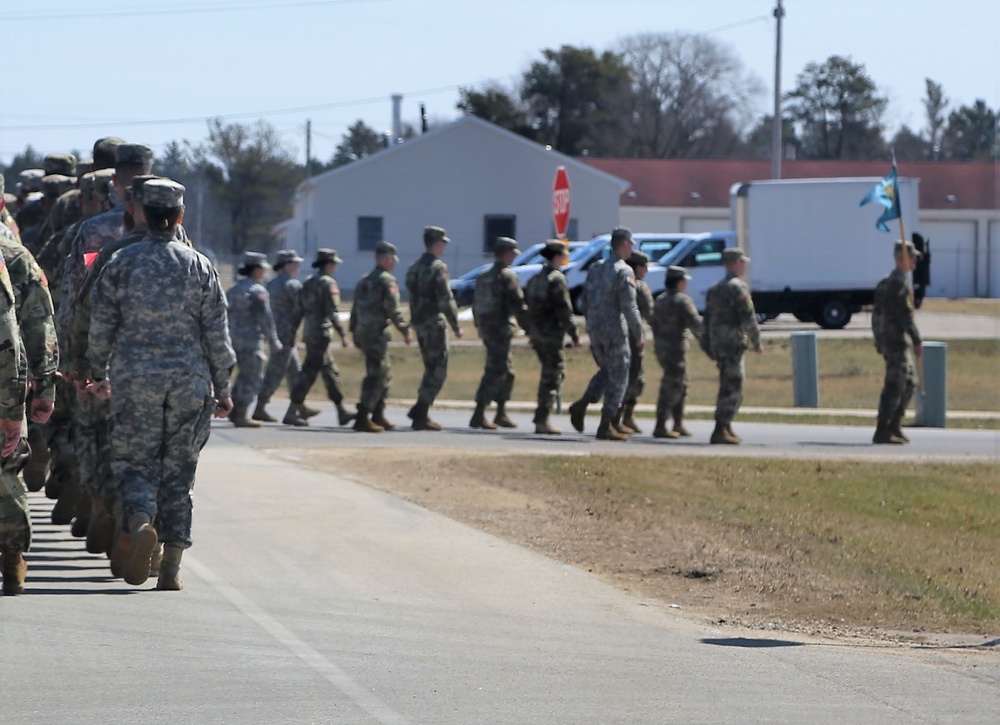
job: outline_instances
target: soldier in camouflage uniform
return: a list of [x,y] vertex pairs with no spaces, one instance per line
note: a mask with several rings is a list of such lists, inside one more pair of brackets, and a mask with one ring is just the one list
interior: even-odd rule
[[568,258],[568,247],[557,239],[547,242],[541,253],[546,262],[540,271],[527,282],[524,292],[527,309],[527,326],[530,342],[540,361],[541,368],[534,419],[537,434],[559,435],[561,431],[550,424],[549,419],[565,376],[565,361],[563,346],[566,335],[570,336],[576,348],[581,344],[573,318],[573,312],[566,279],[560,270]]
[[632,232],[626,228],[617,226],[611,234],[611,257],[596,265],[589,271],[585,290],[587,330],[590,338],[591,352],[600,370],[592,377],[582,398],[570,406],[571,422],[578,431],[583,431],[583,421],[587,404],[603,399],[602,414],[596,437],[603,440],[622,441],[627,437],[620,425],[622,412],[621,408],[627,385],[632,349],[644,348],[644,331],[636,300],[635,274],[624,260],[629,259],[633,251]]
[[255,398],[263,382],[264,375],[263,368],[265,358],[263,348],[264,340],[268,342],[272,356],[282,350],[282,345],[278,338],[267,289],[261,281],[266,270],[271,269],[264,254],[247,251],[237,272],[241,277],[227,293],[230,336],[237,356],[238,371],[232,393],[234,406],[228,417],[235,427],[259,428],[261,423],[247,418],[247,410]]
[[[517,427],[506,413],[505,406],[511,395],[515,377],[511,357],[511,339],[519,327],[528,327],[524,297],[517,275],[510,268],[510,264],[520,251],[515,240],[501,236],[495,243],[495,263],[477,277],[473,308],[475,324],[486,349],[485,370],[475,397],[476,407],[469,425],[473,428],[491,429]],[[485,418],[485,409],[494,400],[498,405],[493,423]]]
[[[682,266],[669,266],[666,275],[666,291],[655,300],[652,325],[656,357],[663,370],[656,410],[656,421],[653,437],[666,438],[690,437],[690,433],[683,424],[683,416],[688,384],[688,378],[686,361],[688,346],[688,330],[701,342],[702,336],[702,320],[692,299],[685,294],[690,277]],[[666,420],[671,413],[673,417],[673,428],[667,431]]]
[[872,317],[872,325],[876,350],[883,355],[886,368],[884,382],[879,401],[877,425],[873,440],[874,444],[902,444],[910,442],[901,429],[901,421],[918,385],[915,362],[922,354],[922,341],[914,320],[913,298],[908,280],[908,274],[914,270],[921,255],[911,241],[906,241],[906,255],[902,242],[897,241],[894,248],[895,268],[876,285]]
[[[634,419],[634,409],[644,388],[645,380],[643,364],[643,347],[630,347],[631,356],[626,390],[623,402],[621,427],[627,432],[642,433]],[[640,251],[634,251],[626,262],[635,275],[636,304],[641,318],[646,324],[651,324],[654,302],[652,292],[644,280],[648,270],[649,256]]]
[[390,322],[404,335],[404,341],[408,346],[412,341],[410,326],[405,320],[400,309],[400,298],[396,280],[392,273],[398,260],[396,246],[382,240],[376,247],[376,267],[361,279],[356,287],[349,325],[355,343],[365,355],[366,374],[362,384],[354,430],[362,432],[380,432],[397,427],[385,418],[384,411],[391,380],[391,365],[387,347],[390,337],[388,326]]
[[27,440],[21,436],[24,427],[26,384],[26,363],[15,312],[16,298],[5,263],[0,265],[0,428],[2,444],[0,451],[0,567],[4,595],[23,594],[27,567],[23,554],[30,546],[31,532],[27,493],[18,474],[27,458]]
[[183,186],[165,179],[153,179],[143,185],[144,209],[150,231],[145,239],[120,250],[103,269],[93,288],[88,354],[93,374],[92,392],[100,398],[109,399],[113,385],[111,464],[124,526],[131,538],[122,573],[127,583],[139,586],[150,576],[151,558],[158,540],[165,545],[156,588],[163,590],[181,589],[180,567],[183,550],[191,546],[192,491],[200,451],[209,437],[211,416],[224,417],[230,413],[229,378],[235,359],[228,332],[226,301],[215,269],[206,257],[174,238],[183,212]]
[[448,362],[448,338],[446,324],[452,328],[456,337],[461,338],[463,334],[457,320],[457,308],[450,286],[447,266],[441,257],[450,240],[442,227],[429,226],[424,229],[423,237],[425,252],[407,271],[406,284],[410,299],[411,323],[416,332],[424,368],[416,403],[408,413],[414,430],[440,430],[441,426],[430,418],[428,412],[445,382]]
[[[297,278],[303,259],[293,249],[278,250],[273,267],[275,274],[266,284],[277,334],[282,346],[280,351],[272,353],[268,361],[263,383],[258,394],[257,404],[252,416],[253,420],[264,422],[277,422],[265,409],[283,379],[287,379],[287,386],[290,391],[301,369],[301,365],[296,348],[296,336],[303,317],[300,297],[302,284]],[[321,412],[303,405],[306,415]]]
[[344,405],[338,369],[329,349],[333,331],[340,335],[344,348],[350,345],[345,329],[339,318],[340,294],[339,286],[333,276],[337,266],[342,260],[334,249],[322,248],[317,250],[316,258],[311,266],[317,271],[306,280],[300,293],[304,322],[303,339],[306,346],[306,356],[301,370],[291,391],[291,402],[283,420],[285,425],[304,426],[309,425],[307,419],[312,411],[304,407],[305,399],[318,375],[322,376],[328,397],[337,407],[339,425],[346,425],[355,419],[355,414],[349,413]]
[[[56,319],[57,335],[70,346],[70,332],[83,285],[89,270],[104,246],[118,242],[126,233],[124,222],[127,209],[126,191],[130,188],[134,177],[151,174],[152,151],[145,145],[122,143],[115,148],[115,165],[112,184],[121,202],[108,211],[97,215],[82,223],[71,242],[61,282],[61,300]],[[76,379],[71,369],[72,353],[61,361],[62,374],[77,385],[74,440],[79,467],[79,485],[91,504],[87,507],[93,521],[94,498],[104,501],[106,507],[114,501],[114,489],[111,477],[110,458],[109,403],[92,394],[85,379]],[[103,528],[98,532],[88,531],[88,548],[110,547],[113,539],[105,538],[108,529]]]
[[707,293],[703,324],[702,349],[715,361],[719,371],[720,384],[715,413],[716,426],[709,441],[713,444],[740,444],[741,438],[732,431],[731,423],[739,409],[743,396],[742,390],[745,375],[744,354],[747,349],[763,353],[759,329],[749,288],[742,278],[749,258],[740,248],[726,248],[721,255],[726,269],[726,277],[710,287]]

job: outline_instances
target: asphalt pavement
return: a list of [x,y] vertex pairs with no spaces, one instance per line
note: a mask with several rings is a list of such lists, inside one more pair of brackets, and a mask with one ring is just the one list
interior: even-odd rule
[[[218,421],[199,468],[195,505],[194,548],[185,555],[183,592],[158,592],[110,578],[105,557],[89,555],[67,529],[46,523],[50,502],[34,493],[35,538],[25,596],[0,598],[0,668],[4,723],[436,723],[997,722],[1000,718],[1000,638],[969,637],[953,647],[882,646],[705,625],[680,610],[629,595],[581,571],[334,474],[318,472],[261,449],[287,445],[486,447],[548,451],[718,452],[704,443],[707,424],[694,423],[695,441],[678,445],[650,440],[607,445],[579,435],[544,441],[522,428],[511,433],[468,431],[465,410],[440,414],[449,429],[442,433],[403,431],[374,435],[343,430],[327,412],[309,429],[236,430]],[[865,431],[810,426],[805,433],[750,424],[737,427],[748,442],[736,449],[819,450],[852,457],[867,448]],[[908,454],[996,456],[997,436],[973,431],[917,431]],[[402,423],[402,408],[389,413]]]

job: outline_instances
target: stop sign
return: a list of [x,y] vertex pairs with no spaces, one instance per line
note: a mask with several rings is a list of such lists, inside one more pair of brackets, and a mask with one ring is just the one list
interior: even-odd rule
[[565,166],[558,166],[553,186],[553,217],[556,236],[560,238],[566,237],[570,215],[570,186],[567,172]]

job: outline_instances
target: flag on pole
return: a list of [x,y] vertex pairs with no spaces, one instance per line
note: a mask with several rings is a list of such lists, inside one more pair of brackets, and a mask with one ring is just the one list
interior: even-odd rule
[[886,209],[876,222],[876,228],[881,231],[886,232],[890,231],[886,223],[887,222],[901,217],[901,210],[898,185],[898,173],[894,159],[891,171],[880,181],[874,187],[861,201],[859,206],[863,206],[868,203],[873,201],[882,205]]

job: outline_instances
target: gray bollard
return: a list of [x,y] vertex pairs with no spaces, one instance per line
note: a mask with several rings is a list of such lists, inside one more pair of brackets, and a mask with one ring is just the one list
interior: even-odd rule
[[[923,342],[922,384],[923,391],[918,390],[916,396],[916,426],[946,428],[947,370],[947,342]],[[918,371],[921,363],[917,361]]]
[[818,408],[818,357],[816,337],[815,332],[796,332],[791,334],[791,345],[793,376],[793,398],[795,407]]

